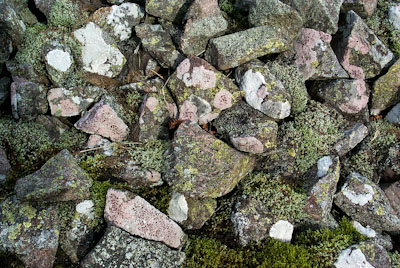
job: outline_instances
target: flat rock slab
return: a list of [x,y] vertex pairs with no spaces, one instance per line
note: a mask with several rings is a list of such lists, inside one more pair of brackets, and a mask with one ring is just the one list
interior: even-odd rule
[[156,17],[162,18],[169,21],[178,23],[182,22],[184,15],[189,7],[192,0],[146,0],[145,6],[146,8],[146,12]]
[[342,3],[341,11],[342,13],[346,13],[351,10],[352,10],[357,13],[357,14],[363,18],[367,18],[372,16],[372,15],[376,9],[378,1],[379,0],[343,0],[343,5]]
[[30,200],[34,200],[44,202],[51,202],[75,200],[87,198],[90,195],[89,190],[92,184],[92,180],[78,164],[75,159],[68,150],[65,149],[52,158],[43,165],[41,169],[25,177],[18,180],[15,186],[16,195],[19,199]]
[[334,147],[335,150],[339,156],[343,156],[349,152],[361,142],[369,134],[369,130],[368,129],[364,124],[356,123],[354,126],[344,132],[344,134],[343,138],[339,141],[338,141]]
[[120,228],[134,235],[150,240],[159,241],[173,248],[180,248],[186,242],[186,235],[178,225],[164,214],[158,210],[145,200],[144,199],[129,192],[112,189],[108,189],[104,214],[105,219],[111,224]]
[[46,208],[36,209],[27,203],[23,203],[14,196],[7,199],[0,204],[0,250],[8,252],[17,255],[27,267],[38,268],[49,268],[53,267],[58,246],[59,231],[57,216],[57,210],[56,206],[51,206]]
[[81,263],[81,268],[87,268],[100,267],[104,268],[127,267],[146,267],[169,268],[179,268],[185,262],[185,253],[177,250],[173,250],[161,243],[147,240],[132,236],[128,233],[114,226],[109,226],[106,232],[102,238],[92,251],[89,253]]
[[170,167],[166,175],[166,179],[175,191],[184,194],[189,197],[196,198],[215,198],[220,197],[232,191],[239,181],[245,176],[253,170],[255,159],[233,149],[223,142],[199,127],[197,124],[184,121],[179,127],[175,134],[171,147],[171,157],[169,161]]

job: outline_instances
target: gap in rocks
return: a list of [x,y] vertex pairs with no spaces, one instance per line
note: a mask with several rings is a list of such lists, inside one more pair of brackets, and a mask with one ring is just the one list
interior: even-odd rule
[[47,23],[47,19],[45,15],[37,8],[34,0],[28,0],[28,7],[31,12],[35,15],[38,20],[38,22],[43,23]]

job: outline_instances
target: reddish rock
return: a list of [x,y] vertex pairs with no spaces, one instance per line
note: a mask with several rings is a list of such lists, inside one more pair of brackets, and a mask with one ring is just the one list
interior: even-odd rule
[[385,184],[381,187],[383,190],[390,203],[391,206],[398,216],[399,218],[400,216],[400,181],[395,182],[390,184]]

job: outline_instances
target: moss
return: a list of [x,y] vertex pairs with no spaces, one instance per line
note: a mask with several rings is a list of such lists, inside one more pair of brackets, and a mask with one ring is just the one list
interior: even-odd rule
[[396,251],[392,252],[389,252],[389,255],[391,262],[393,268],[400,268],[400,253]]
[[133,123],[136,122],[136,124],[139,120],[139,110],[140,106],[143,101],[144,97],[144,95],[139,92],[135,90],[127,93],[126,97],[126,101],[128,108],[129,106],[128,115],[128,121]]
[[58,26],[63,26],[67,27],[72,26],[77,26],[81,24],[87,17],[87,15],[81,12],[81,10],[79,6],[76,2],[68,0],[55,0],[52,4],[49,12],[48,21],[49,25]]
[[246,28],[248,28],[248,23],[247,16],[248,14],[239,8],[234,5],[235,1],[236,0],[219,0],[218,3],[221,10],[223,11],[230,17],[231,21],[231,30]]

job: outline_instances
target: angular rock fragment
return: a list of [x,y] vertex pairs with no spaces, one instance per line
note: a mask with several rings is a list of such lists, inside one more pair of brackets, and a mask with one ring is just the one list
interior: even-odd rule
[[45,44],[43,50],[43,57],[46,64],[46,68],[49,75],[50,80],[52,81],[55,86],[60,86],[66,78],[70,75],[74,65],[74,60],[70,48],[58,43],[54,42],[50,44]]
[[140,238],[132,236],[128,233],[114,226],[109,226],[103,237],[93,250],[89,253],[81,263],[81,267],[85,268],[100,267],[108,268],[121,267],[148,267],[171,268],[179,268],[185,262],[185,253],[177,250],[173,250],[159,242],[150,241]]
[[192,0],[146,0],[145,6],[146,8],[146,12],[153,16],[157,17],[173,22],[178,23],[182,22],[184,14],[185,14]]
[[392,250],[393,246],[392,241],[390,236],[386,234],[381,234],[377,232],[368,226],[364,227],[358,222],[353,220],[352,224],[355,229],[361,234],[365,236],[366,236],[377,244],[382,246],[387,250]]
[[364,124],[356,123],[353,127],[349,129],[344,132],[344,137],[339,141],[338,141],[334,147],[335,150],[339,156],[343,156],[346,154],[360,143],[369,133],[368,129]]
[[189,197],[194,198],[215,198],[220,197],[232,191],[239,181],[245,176],[253,170],[255,159],[231,148],[226,144],[200,128],[197,124],[184,121],[179,127],[175,134],[170,150],[171,151],[170,166],[166,179],[172,189]]
[[18,180],[15,187],[16,194],[19,199],[28,200],[32,200],[44,202],[51,202],[75,200],[87,198],[90,195],[89,190],[92,184],[92,180],[83,169],[81,169],[76,161],[69,151],[65,149],[52,158],[43,165],[41,169],[25,177]]
[[394,59],[394,55],[375,35],[368,27],[364,21],[352,10],[346,14],[346,25],[340,33],[338,39],[335,43],[334,49],[339,61],[345,70],[347,71],[351,78],[360,79],[366,79],[373,78],[380,74],[384,68],[388,66],[390,62]]
[[5,180],[11,169],[11,166],[7,157],[7,155],[5,151],[1,146],[0,149],[0,185],[2,185],[5,181]]
[[4,63],[5,62],[10,58],[11,54],[13,51],[13,45],[11,40],[8,34],[2,30],[1,32],[0,30],[0,46],[1,44],[0,51],[0,64]]
[[388,11],[389,20],[392,25],[393,25],[396,30],[400,30],[400,5],[392,5],[394,6],[389,6]]
[[104,217],[109,223],[126,231],[133,235],[139,236],[145,239],[159,241],[173,248],[180,248],[186,242],[186,235],[178,225],[142,198],[131,193],[113,189],[108,189],[106,200],[106,205],[104,213]]
[[400,103],[398,103],[392,108],[386,116],[385,119],[391,123],[396,125],[400,125]]
[[0,203],[0,251],[4,251],[15,254],[20,258],[26,267],[39,268],[49,268],[53,267],[58,246],[59,233],[59,229],[57,217],[57,210],[56,206],[52,206],[45,208],[33,208],[30,204],[21,202],[14,195]]
[[243,102],[240,102],[231,108],[223,111],[213,123],[216,128],[218,133],[223,135],[230,140],[234,147],[240,151],[256,154],[260,154],[268,151],[272,151],[276,148],[277,140],[278,124],[270,119],[265,115]]
[[375,10],[376,9],[378,0],[343,0],[343,3],[341,8],[341,12],[343,13],[347,13],[348,11],[352,10],[357,13],[360,17],[365,18],[371,17]]
[[113,154],[114,150],[111,145],[111,142],[107,139],[100,137],[102,136],[96,135],[90,135],[88,139],[87,146],[90,149],[102,147],[103,151],[103,152],[106,156],[110,156]]
[[40,115],[36,118],[35,122],[43,126],[47,132],[48,136],[56,141],[60,141],[60,139],[65,131],[71,130],[70,129],[70,127],[56,118],[51,116],[45,115]]
[[183,60],[183,57],[175,47],[172,40],[170,35],[165,31],[161,25],[157,24],[152,25],[148,24],[141,24],[135,27],[136,35],[140,38],[144,48],[146,49],[153,58],[155,58],[162,67],[167,68],[171,67],[174,68]]
[[84,23],[87,18],[86,11],[98,8],[102,6],[99,0],[84,1],[76,0],[34,0],[36,6],[46,17],[49,25],[58,26],[63,26],[67,27],[71,26],[80,25]]
[[302,74],[305,80],[320,80],[340,78],[348,78],[348,74],[339,63],[330,45],[332,37],[329,34],[311,29],[303,28],[300,32],[300,36],[295,44],[296,58],[295,63]]
[[387,156],[384,162],[384,174],[383,179],[384,179],[389,182],[394,181],[395,181],[399,178],[400,174],[400,144],[396,143],[390,147],[387,151]]
[[216,38],[210,40],[208,48],[206,52],[205,59],[220,70],[224,70],[238,66],[244,63],[262,56],[275,53],[279,53],[289,49],[292,41],[286,29],[274,26],[259,26],[242,31]]
[[11,85],[11,105],[13,117],[17,119],[21,118],[25,120],[32,120],[36,118],[39,114],[44,114],[48,111],[48,106],[46,98],[47,90],[43,85],[32,82],[26,81],[24,82],[13,82]]
[[388,199],[391,206],[399,218],[400,218],[400,181],[395,182],[390,184],[384,184],[382,185],[382,189]]
[[2,27],[11,39],[13,44],[18,46],[19,45],[23,42],[24,38],[24,33],[26,29],[26,25],[25,24],[19,17],[11,3],[7,0],[4,0],[0,1],[0,21],[2,25]]
[[0,106],[4,103],[10,94],[10,91],[11,79],[7,77],[4,77],[0,78]]
[[347,214],[348,216],[364,225],[368,225],[375,230],[381,230],[389,232],[400,232],[400,220],[391,206],[389,201],[382,190],[375,184],[371,181],[357,173],[353,172],[347,177],[346,182],[341,189],[340,192],[335,195],[335,204]]

